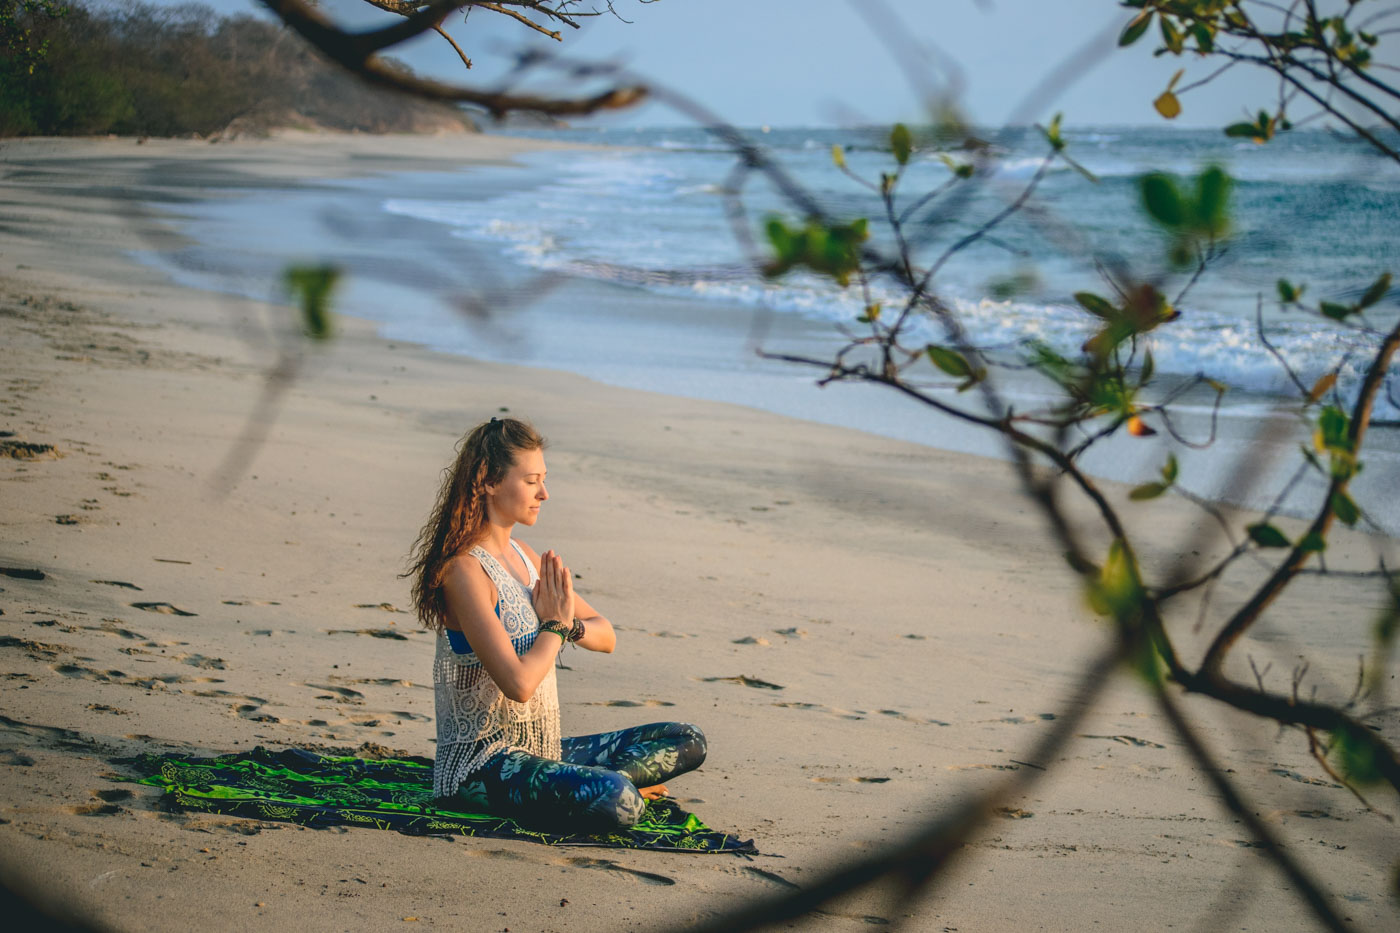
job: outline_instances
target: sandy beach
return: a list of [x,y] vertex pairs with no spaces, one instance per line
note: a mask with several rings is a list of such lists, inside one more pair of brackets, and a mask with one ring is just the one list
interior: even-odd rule
[[[850,931],[905,920],[909,930],[1314,929],[1298,899],[1222,804],[1131,676],[1117,677],[1058,761],[1026,761],[1027,749],[1064,713],[1080,672],[1107,638],[1007,464],[724,404],[611,387],[576,375],[450,356],[379,336],[373,323],[341,317],[333,342],[309,348],[261,444],[230,487],[217,484],[279,359],[257,322],[288,322],[290,309],[183,288],[128,254],[177,242],[158,205],[372,172],[451,172],[474,161],[498,163],[545,143],[475,135],[426,138],[290,136],[268,141],[0,141],[0,430],[35,447],[0,461],[0,866],[8,883],[109,929],[301,929],[635,930],[677,927],[811,880],[827,868],[899,838],[1022,768],[1045,771],[1032,790],[995,817],[927,898],[894,910],[881,890],[849,898],[796,926]],[[383,748],[433,755],[432,636],[415,624],[401,570],[458,437],[475,423],[501,411],[528,418],[547,436],[551,499],[525,541],[563,554],[581,590],[619,629],[615,655],[566,652],[558,680],[566,734],[661,720],[697,722],[709,737],[709,761],[670,790],[710,825],[756,841],[759,858],[547,847],[526,842],[430,838],[166,812],[153,788],[122,782],[112,759],[147,751],[217,754],[254,747]],[[1323,774],[1301,735],[1185,697],[1221,764],[1358,929],[1390,929],[1400,915],[1396,829]],[[1231,674],[1249,679],[1248,655],[1281,691],[1301,658],[1321,700],[1348,697],[1380,593],[1343,578],[1309,577],[1234,654]],[[1164,561],[1209,516],[1169,496],[1132,510]],[[1327,554],[1335,569],[1397,563],[1394,540],[1338,532]],[[1214,594],[1217,607],[1236,604],[1265,569],[1245,561]],[[1196,609],[1193,601],[1172,621],[1190,646]],[[1377,788],[1373,803],[1395,814],[1395,797]]]

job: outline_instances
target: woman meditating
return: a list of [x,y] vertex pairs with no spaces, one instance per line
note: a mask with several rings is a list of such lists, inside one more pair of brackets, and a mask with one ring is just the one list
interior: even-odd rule
[[467,434],[446,476],[432,516],[415,545],[413,599],[420,622],[438,633],[434,670],[437,741],[433,789],[441,805],[470,812],[487,812],[558,832],[598,832],[630,827],[640,819],[647,799],[665,795],[664,781],[698,767],[707,754],[704,736],[695,725],[660,722],[596,735],[561,738],[554,662],[566,641],[593,651],[612,653],[616,639],[611,623],[573,591],[570,570],[554,551],[537,552],[510,536],[515,525],[534,526],[547,495],[543,438],[525,421],[493,418]]

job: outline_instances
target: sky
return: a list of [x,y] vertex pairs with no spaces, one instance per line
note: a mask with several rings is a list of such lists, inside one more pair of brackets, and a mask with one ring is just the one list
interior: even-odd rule
[[[1188,56],[1154,58],[1155,28],[1129,50],[1116,48],[1117,33],[1133,14],[1113,0],[659,0],[613,0],[628,23],[603,15],[556,43],[500,16],[478,9],[465,24],[454,14],[446,26],[475,63],[470,73],[443,39],[428,34],[396,54],[421,74],[487,87],[500,78],[513,50],[539,46],[580,60],[622,62],[644,78],[678,90],[732,123],[749,126],[820,126],[928,120],[928,94],[955,97],[963,114],[980,125],[1041,122],[1063,110],[1067,125],[1162,125],[1151,104],[1178,68],[1186,68],[1182,86],[1217,66]],[[1223,126],[1271,104],[1277,89],[1266,77],[1237,69],[1182,97],[1183,113],[1174,123],[1186,126]],[[321,8],[347,24],[365,26],[387,15],[358,0],[323,0]],[[651,104],[607,122],[624,125],[675,125],[689,122],[674,110]],[[222,14],[260,11],[256,0],[205,0]],[[861,9],[887,8],[890,26],[878,33]],[[1067,62],[1079,63],[1071,82],[1051,82],[1049,77]],[[923,87],[912,86],[898,61],[913,61]]]

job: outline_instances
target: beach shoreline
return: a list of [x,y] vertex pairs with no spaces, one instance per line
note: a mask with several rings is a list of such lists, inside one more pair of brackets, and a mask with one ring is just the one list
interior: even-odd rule
[[[127,255],[171,235],[168,223],[143,205],[252,186],[507,159],[537,144],[474,136],[448,140],[343,138],[220,144],[135,140],[0,142],[0,277],[7,362],[1,427],[56,454],[4,463],[0,567],[42,571],[44,578],[0,577],[4,663],[3,809],[7,871],[45,879],[80,911],[118,929],[298,925],[308,929],[379,928],[410,918],[477,929],[645,929],[685,922],[809,879],[829,864],[898,838],[1001,777],[1058,714],[1103,637],[1033,509],[1003,464],[732,405],[607,386],[572,374],[435,353],[344,317],[328,346],[309,349],[247,469],[229,490],[209,487],[256,411],[279,346],[248,322],[287,322],[288,309],[184,288]],[[564,553],[588,598],[619,626],[617,656],[567,652],[559,683],[567,733],[579,734],[663,718],[698,722],[710,737],[710,761],[671,790],[713,827],[756,838],[758,861],[617,850],[554,850],[520,841],[416,839],[367,830],[341,832],[159,811],[151,789],[111,781],[111,757],[167,749],[209,754],[262,745],[354,748],[366,742],[431,756],[431,638],[413,623],[400,570],[460,432],[502,409],[530,417],[548,438],[552,501],[526,540]],[[1249,877],[1239,920],[1281,930],[1311,928],[1282,881],[1259,861],[1143,693],[1121,677],[1072,745],[1036,788],[990,824],[945,883],[918,907],[913,928],[1060,929],[1197,920],[1226,877]],[[1241,781],[1364,927],[1383,928],[1397,909],[1386,879],[1393,836],[1340,788],[1308,780],[1317,770],[1300,738],[1187,698]],[[1304,653],[1322,691],[1346,693],[1370,634],[1362,626],[1297,628],[1266,626],[1249,650],[1281,672]],[[1340,581],[1316,579],[1281,611],[1286,621],[1369,607]],[[1210,518],[1167,500],[1134,515],[1161,530],[1151,561]],[[889,917],[881,897],[865,893],[809,921],[810,929],[852,930]],[[1328,556],[1338,567],[1363,566],[1392,541],[1339,533]]]

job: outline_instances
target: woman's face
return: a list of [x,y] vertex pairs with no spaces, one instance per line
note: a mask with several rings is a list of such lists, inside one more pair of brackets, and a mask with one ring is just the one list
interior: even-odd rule
[[513,463],[500,483],[486,486],[488,516],[494,524],[516,524],[533,525],[538,517],[540,505],[550,497],[545,486],[546,468],[542,450],[536,449],[517,452]]

